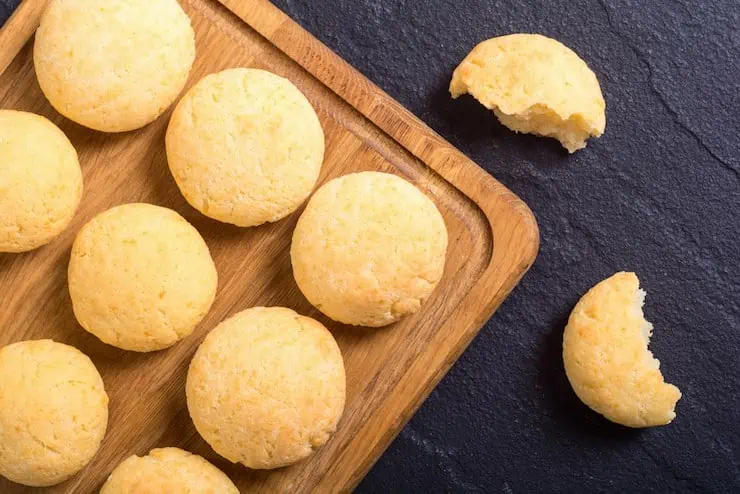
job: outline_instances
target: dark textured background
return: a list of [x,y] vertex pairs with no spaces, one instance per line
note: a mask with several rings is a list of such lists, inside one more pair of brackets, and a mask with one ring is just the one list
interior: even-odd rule
[[[537,215],[542,235],[541,255],[527,276],[362,483],[359,492],[652,492],[663,491],[740,492],[740,223],[737,217],[740,207],[740,3],[736,0],[502,0],[275,0],[282,9],[524,199]],[[648,292],[646,314],[657,328],[651,345],[668,379],[684,392],[673,425],[638,432],[611,424],[582,406],[568,385],[561,359],[562,330],[572,306],[590,286],[619,270],[636,270]],[[478,41],[513,32],[534,32],[554,37],[577,51],[597,73],[607,100],[607,134],[571,157],[554,141],[511,133],[469,98],[453,102],[446,91],[453,68]],[[0,22],[8,15],[18,0],[0,0]]]

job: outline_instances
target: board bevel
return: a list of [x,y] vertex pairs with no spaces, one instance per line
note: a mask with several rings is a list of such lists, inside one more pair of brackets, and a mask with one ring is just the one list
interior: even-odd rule
[[[266,0],[181,0],[195,26],[199,54],[188,87],[204,74],[236,65],[259,66],[288,77],[304,91],[317,109],[327,134],[327,158],[321,181],[364,168],[392,171],[415,183],[437,202],[450,228],[450,257],[443,281],[420,313],[386,330],[367,332],[333,323],[316,312],[300,294],[289,273],[289,236],[298,214],[276,224],[245,231],[222,225],[200,216],[185,203],[168,174],[162,141],[169,113],[141,131],[118,135],[100,135],[60,117],[43,98],[33,73],[30,45],[46,0],[25,0],[0,32],[0,107],[28,110],[47,115],[66,132],[80,153],[86,188],[81,208],[69,229],[52,244],[29,254],[0,256],[0,344],[46,337],[78,346],[96,362],[111,397],[111,422],[100,452],[86,470],[48,492],[93,492],[122,458],[172,444],[205,456],[227,472],[243,492],[333,492],[353,489],[531,265],[538,251],[539,235],[533,215],[521,200]],[[184,405],[184,377],[188,360],[207,331],[225,317],[252,305],[286,305],[322,321],[334,332],[344,353],[348,376],[348,403],[336,436],[313,457],[294,466],[271,472],[253,472],[220,460],[195,432]],[[86,219],[113,205],[140,200],[175,208],[202,232],[213,252],[221,278],[217,303],[194,335],[169,350],[147,355],[130,354],[102,344],[79,328],[71,312],[66,287],[66,263],[73,236]],[[0,479],[0,492],[23,492],[24,488]]]

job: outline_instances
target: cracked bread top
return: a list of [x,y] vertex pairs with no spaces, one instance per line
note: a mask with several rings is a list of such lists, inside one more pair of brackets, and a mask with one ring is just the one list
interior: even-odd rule
[[216,295],[218,275],[207,245],[197,230],[173,210],[149,204],[125,204],[103,212],[88,222],[79,232],[73,245],[68,272],[69,289],[76,318],[85,329],[106,343],[123,349],[144,352],[159,350],[170,346],[190,334],[210,309]]
[[169,167],[178,186],[189,203],[205,215],[223,222],[247,227],[280,220],[297,209],[312,192],[323,164],[325,146],[323,129],[313,108],[304,95],[289,80],[263,70],[235,68],[206,76],[187,92],[175,109],[166,134],[166,148]]
[[147,455],[142,457],[134,455],[129,457],[115,468],[102,488],[99,494],[239,494],[239,490],[224,473],[202,457],[174,447],[154,449]]
[[76,151],[64,133],[48,119],[31,113],[9,110],[0,110],[0,252],[25,252],[47,244],[64,231],[72,220],[82,197],[83,179]]
[[417,312],[441,279],[445,265],[448,235],[444,219],[432,200],[410,183],[392,174],[376,172],[363,172],[344,176],[327,183],[314,194],[299,220],[293,235],[291,253],[294,276],[301,291],[314,306],[333,319],[348,324],[375,327],[388,325],[411,313]]
[[291,464],[308,456],[317,448],[323,445],[335,431],[345,405],[346,381],[342,354],[332,334],[319,322],[286,308],[267,308],[259,307],[246,310],[223,322],[207,335],[190,364],[186,387],[188,409],[197,430],[216,452],[231,461],[256,469],[271,469]]
[[96,453],[105,434],[108,420],[108,398],[100,375],[90,359],[76,348],[49,340],[38,340],[15,343],[0,349],[0,475],[18,483],[30,486],[50,486],[64,481],[88,464]]
[[189,18],[176,0],[52,0],[45,11],[36,34],[33,59],[40,87],[53,106],[64,116],[87,127],[104,132],[122,132],[140,128],[156,119],[173,103],[185,85],[195,58],[195,35]]

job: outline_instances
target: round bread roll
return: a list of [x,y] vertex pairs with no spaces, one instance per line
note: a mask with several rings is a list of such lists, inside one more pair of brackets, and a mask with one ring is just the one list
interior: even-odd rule
[[83,186],[82,174],[75,149],[61,130],[44,117],[30,113],[8,110],[0,110],[0,252],[18,253],[32,250],[48,243],[60,234],[70,223],[80,203]]
[[153,449],[148,455],[143,457],[131,456],[115,468],[102,488],[99,494],[239,494],[239,490],[223,472],[201,457],[177,448]]
[[196,229],[177,213],[169,209],[148,204],[128,204],[113,208],[95,217],[82,228],[73,244],[68,275],[70,293],[76,318],[85,329],[106,343],[127,350],[142,352],[156,351],[170,346],[190,334],[210,309],[215,297],[217,286],[217,271],[205,242]]
[[104,132],[122,132],[140,128],[155,120],[172,104],[185,85],[195,57],[195,39],[190,20],[176,0],[51,0],[43,16],[35,37],[34,62],[40,87],[53,106],[64,116],[87,127]]
[[592,71],[576,53],[556,40],[535,34],[513,34],[487,40],[477,45],[454,72],[449,91],[454,99],[468,92],[483,105],[494,112],[502,124],[517,132],[529,133],[556,138],[571,153],[584,148],[589,137],[600,137],[606,126],[605,103],[598,80]]
[[669,424],[675,417],[675,405],[682,395],[677,386],[665,383],[659,368],[659,362],[647,348],[653,327],[644,317],[642,309],[646,293],[639,289],[639,280],[635,274],[621,272],[598,284],[585,294],[573,310],[564,334],[563,355],[566,374],[576,394],[589,407],[612,421],[626,426],[638,428]]
[[409,314],[417,312],[441,279],[444,269],[448,239],[445,223],[434,203],[413,185],[394,175],[376,172],[362,172],[341,177],[325,184],[311,198],[294,231],[291,253],[294,276],[301,291],[314,306],[331,318],[346,324],[378,327],[390,324]]
[[285,308],[254,308],[242,312],[218,325],[205,339],[190,364],[186,387],[188,409],[197,430],[216,452],[231,461],[256,469],[272,469],[291,464],[308,456],[327,441],[335,430],[344,408],[346,387],[344,364],[338,345],[329,331],[321,323]]
[[318,178],[324,158],[324,134],[316,113],[304,95],[288,80],[263,70],[238,68],[206,76],[187,92],[175,109],[166,134],[166,148],[169,167],[182,193],[192,206],[213,219],[243,227],[254,226],[279,220],[296,210],[310,194]]
[[89,463],[96,453],[105,434],[108,418],[108,400],[101,377],[89,358],[73,347],[47,340],[17,342],[0,349],[0,474],[14,482],[35,487],[55,485],[68,479]]

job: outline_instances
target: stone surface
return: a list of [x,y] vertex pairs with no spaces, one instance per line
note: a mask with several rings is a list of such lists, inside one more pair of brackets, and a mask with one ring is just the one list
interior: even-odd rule
[[0,0],[0,25],[2,25],[12,13],[17,6],[21,0]]
[[[542,235],[541,253],[533,268],[359,487],[358,492],[587,492],[740,491],[740,223],[740,126],[737,119],[740,108],[740,5],[736,0],[696,1],[578,0],[434,0],[274,0],[277,5],[523,198],[537,215]],[[553,140],[512,134],[469,97],[453,102],[446,91],[453,68],[478,41],[512,32],[535,32],[557,38],[575,50],[589,63],[601,81],[607,103],[607,134],[571,157]],[[580,404],[566,380],[561,357],[562,332],[571,308],[589,287],[618,270],[636,270],[648,292],[646,315],[656,326],[652,347],[669,382],[678,385],[684,395],[677,407],[678,418],[666,428],[636,431],[612,425]],[[17,1],[0,0],[0,21]]]

